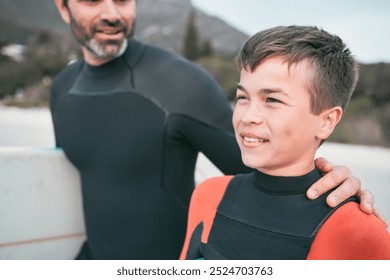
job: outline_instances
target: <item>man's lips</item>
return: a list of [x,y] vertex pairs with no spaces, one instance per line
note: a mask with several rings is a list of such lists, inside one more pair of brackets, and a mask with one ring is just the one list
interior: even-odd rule
[[114,28],[116,29],[110,28],[106,28],[102,29],[97,29],[96,32],[98,33],[102,33],[106,35],[115,35],[121,33],[123,33],[123,29]]
[[122,40],[124,36],[123,30],[115,29],[105,29],[103,30],[98,30],[95,32],[95,36],[104,40],[106,39],[111,40]]
[[94,37],[99,41],[113,41],[117,42],[121,41],[125,38],[125,34],[122,29],[98,29],[100,30],[96,30]]

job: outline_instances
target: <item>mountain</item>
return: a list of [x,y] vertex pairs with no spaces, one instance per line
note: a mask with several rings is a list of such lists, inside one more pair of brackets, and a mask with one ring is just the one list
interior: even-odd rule
[[[210,41],[215,54],[222,55],[232,56],[236,55],[243,42],[248,38],[248,35],[241,32],[216,17],[212,17],[199,10],[194,8],[190,0],[142,0],[137,3],[138,6],[135,37],[145,42],[178,52],[182,51],[182,45],[188,19],[192,11],[196,13],[195,22],[201,42]],[[12,43],[25,43],[29,35],[38,30],[45,30],[62,37],[63,36],[71,36],[68,27],[61,19],[52,0],[0,0],[0,41]]]

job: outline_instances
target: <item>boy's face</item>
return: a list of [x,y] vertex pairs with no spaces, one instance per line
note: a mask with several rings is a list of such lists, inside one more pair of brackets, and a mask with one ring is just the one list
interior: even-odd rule
[[284,57],[277,56],[265,59],[252,73],[242,69],[237,92],[237,103],[234,111],[233,122],[236,138],[240,147],[244,164],[268,174],[279,176],[296,176],[305,174],[314,168],[314,156],[321,140],[316,136],[321,124],[321,117],[313,115],[310,111],[310,97],[307,89],[308,81],[313,75],[313,70],[305,60],[292,65],[288,69],[288,62],[284,63]]

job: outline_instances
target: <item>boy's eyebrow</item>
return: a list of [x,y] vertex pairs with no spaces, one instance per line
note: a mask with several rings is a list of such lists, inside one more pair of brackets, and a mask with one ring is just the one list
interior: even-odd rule
[[[283,91],[282,89],[278,88],[263,88],[258,90],[258,93],[262,94],[266,94],[279,93],[284,95],[289,98],[290,98],[290,95]],[[241,84],[237,84],[237,89],[243,91],[243,92],[247,92],[247,90]]]

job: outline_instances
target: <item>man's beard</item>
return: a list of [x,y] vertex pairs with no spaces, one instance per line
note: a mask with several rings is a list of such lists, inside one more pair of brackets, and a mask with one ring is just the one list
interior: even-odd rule
[[[122,22],[118,21],[113,23],[106,21],[101,21],[97,26],[93,26],[90,33],[87,32],[86,28],[78,23],[74,18],[70,12],[70,13],[72,31],[74,35],[78,42],[90,52],[94,57],[102,59],[109,58],[115,58],[121,56],[125,51],[127,47],[128,43],[128,39],[132,37],[134,33],[135,24],[135,20],[134,20],[130,29],[123,24]],[[98,29],[98,27],[104,27],[106,26],[120,28],[124,34],[126,34],[125,39],[119,40],[108,40],[100,42],[95,39],[94,36]],[[115,46],[114,48],[108,49],[109,46]]]

